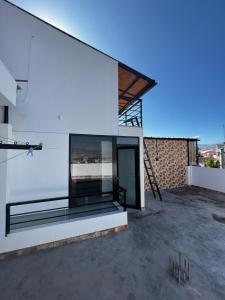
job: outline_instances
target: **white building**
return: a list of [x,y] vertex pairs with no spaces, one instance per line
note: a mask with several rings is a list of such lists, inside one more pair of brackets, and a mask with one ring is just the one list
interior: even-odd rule
[[141,97],[157,83],[155,81],[136,71],[118,61],[32,15],[20,8],[4,0],[0,0],[0,142],[0,224],[0,253],[8,252],[77,237],[126,228],[127,224],[126,206],[140,209],[145,207],[144,188],[142,110]]
[[224,170],[225,166],[225,159],[224,148],[224,144],[217,144],[216,147],[216,158],[220,163],[220,168],[223,168]]

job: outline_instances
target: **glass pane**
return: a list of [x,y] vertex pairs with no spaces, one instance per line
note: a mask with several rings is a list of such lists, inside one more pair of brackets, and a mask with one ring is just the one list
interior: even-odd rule
[[72,196],[81,196],[92,195],[104,192],[112,191],[113,187],[112,148],[112,137],[90,136],[77,136],[75,135],[71,137],[71,192]]
[[138,145],[138,138],[134,137],[117,137],[117,144],[124,145]]
[[135,149],[119,149],[118,152],[118,169],[119,181],[119,185],[127,190],[127,205],[134,206],[136,206],[136,186],[135,165]]

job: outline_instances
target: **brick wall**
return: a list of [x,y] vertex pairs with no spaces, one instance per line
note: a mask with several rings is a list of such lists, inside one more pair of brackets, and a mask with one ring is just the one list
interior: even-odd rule
[[[175,188],[184,186],[186,183],[186,175],[185,168],[188,164],[187,140],[165,139],[158,139],[150,138],[152,139],[145,138],[145,141],[148,151],[154,170],[160,189]],[[145,189],[148,190],[150,189],[149,184],[146,173],[145,174]]]

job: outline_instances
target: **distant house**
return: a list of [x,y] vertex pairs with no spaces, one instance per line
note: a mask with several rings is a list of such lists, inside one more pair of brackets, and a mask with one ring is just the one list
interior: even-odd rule
[[212,146],[206,149],[199,149],[199,155],[200,153],[199,161],[199,165],[203,167],[210,161],[208,160],[212,160],[216,162],[218,159],[216,147],[216,145],[212,145]]
[[120,230],[127,228],[127,216],[126,207],[141,209],[145,208],[144,187],[142,108],[141,97],[157,84],[150,78],[49,24],[7,1],[0,0],[0,7],[0,136],[0,162],[0,253],[47,244],[54,246],[68,239],[73,240]]
[[212,159],[216,159],[217,158],[216,153],[216,149],[212,148],[214,149],[208,149],[202,150],[200,151],[202,156],[207,159],[214,158]]

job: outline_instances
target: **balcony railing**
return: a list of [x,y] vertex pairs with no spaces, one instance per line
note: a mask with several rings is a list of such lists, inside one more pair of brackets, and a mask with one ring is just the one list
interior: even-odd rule
[[139,100],[132,101],[132,103],[119,114],[119,124],[120,126],[137,127],[142,127],[142,101],[141,99],[137,99]]
[[[91,201],[87,202],[84,204],[69,207],[68,204],[62,207],[54,208],[49,208],[49,204],[51,203],[55,204],[62,200],[66,201],[72,198],[73,199],[80,197],[69,197],[70,196],[34,200],[10,203],[6,203],[6,236],[13,230],[17,229],[21,229],[34,226],[38,226],[51,223],[63,221],[69,221],[75,218],[94,215],[102,213],[117,212],[122,205],[124,211],[126,211],[126,189],[116,185],[113,191],[103,192],[96,194],[82,195],[81,197],[91,197]],[[11,209],[15,207],[26,210],[22,212],[16,213]],[[40,207],[37,209],[37,204],[47,204]],[[34,209],[36,205],[36,211]]]

